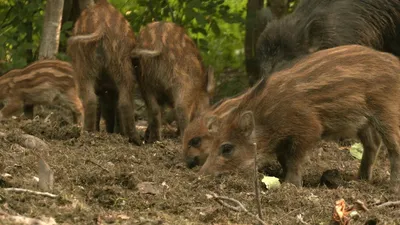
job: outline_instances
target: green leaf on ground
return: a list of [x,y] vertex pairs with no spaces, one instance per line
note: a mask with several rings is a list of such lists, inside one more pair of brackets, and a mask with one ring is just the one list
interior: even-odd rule
[[280,183],[278,178],[277,177],[269,176],[264,176],[261,181],[265,184],[267,189],[271,189],[278,188],[280,187]]
[[349,150],[351,155],[356,158],[360,160],[361,160],[363,152],[363,147],[361,143],[357,143],[353,144],[350,148],[350,150]]

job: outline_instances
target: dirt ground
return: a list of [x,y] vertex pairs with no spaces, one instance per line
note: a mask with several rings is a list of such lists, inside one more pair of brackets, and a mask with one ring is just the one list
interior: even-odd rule
[[[252,176],[237,174],[218,178],[204,177],[199,178],[195,170],[187,170],[180,154],[180,143],[178,138],[173,136],[174,130],[166,128],[164,133],[171,134],[161,142],[138,147],[128,143],[127,139],[118,135],[101,132],[96,134],[80,133],[79,129],[71,124],[68,116],[56,112],[46,119],[51,111],[47,109],[37,109],[38,118],[33,120],[15,119],[0,122],[0,224],[17,224],[10,219],[9,215],[18,215],[45,220],[44,217],[51,217],[59,224],[257,224],[253,217],[242,212],[235,212],[207,198],[207,194],[215,193],[238,200],[254,215],[257,211]],[[264,221],[268,224],[332,224],[332,214],[336,201],[343,198],[347,207],[355,205],[357,200],[362,201],[370,211],[357,210],[360,218],[352,220],[349,224],[400,224],[400,206],[376,206],[388,201],[399,201],[400,197],[391,193],[388,188],[389,174],[389,162],[386,156],[386,151],[381,151],[376,164],[373,181],[369,182],[355,180],[359,164],[359,160],[352,157],[348,150],[344,149],[333,143],[321,143],[310,158],[305,170],[304,187],[298,188],[291,185],[283,185],[277,189],[267,190],[261,182],[261,207]],[[22,193],[6,190],[5,188],[23,188],[38,191],[38,157],[39,153],[54,172],[54,189],[50,192],[58,196],[54,198],[28,193]],[[332,189],[319,185],[322,173],[330,169],[337,169],[343,177],[343,183],[339,188]],[[50,149],[25,147],[21,139],[21,134],[29,134],[44,140]],[[274,164],[264,169],[272,175],[279,175],[279,167]],[[140,128],[142,133],[145,127],[143,123]]]

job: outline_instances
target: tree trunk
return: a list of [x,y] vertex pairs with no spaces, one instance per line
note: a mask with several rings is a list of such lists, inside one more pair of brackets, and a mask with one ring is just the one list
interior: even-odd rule
[[81,12],[86,8],[89,6],[94,4],[95,3],[94,0],[80,0],[79,3],[79,7],[81,11]]
[[[24,25],[25,25],[26,33],[26,41],[29,43],[33,43],[33,25],[31,21],[27,21]],[[26,50],[26,56],[28,65],[29,64],[33,62],[34,60],[33,50],[34,49],[30,48]]]
[[45,11],[43,31],[42,32],[40,47],[39,52],[39,60],[46,59],[55,59],[58,51],[61,25],[62,16],[63,10],[64,0],[47,0]]
[[62,24],[70,20],[71,15],[72,13],[71,14],[74,5],[74,1],[72,0],[64,0],[64,3],[62,17]]
[[248,0],[247,7],[247,11],[245,29],[245,59],[246,71],[249,78],[249,85],[252,86],[258,79],[258,64],[255,58],[255,46],[258,36],[256,36],[256,31],[255,26],[257,19],[257,11],[264,7],[264,0]]
[[[67,22],[72,22],[74,25],[79,16],[81,11],[80,12],[79,0],[64,0],[64,5],[63,9],[62,22],[61,21],[62,26]],[[67,42],[65,41],[61,41],[59,45],[59,52],[65,52],[66,50]],[[68,39],[70,37],[69,32],[67,32],[66,31],[65,36]],[[72,29],[71,27],[70,31]]]

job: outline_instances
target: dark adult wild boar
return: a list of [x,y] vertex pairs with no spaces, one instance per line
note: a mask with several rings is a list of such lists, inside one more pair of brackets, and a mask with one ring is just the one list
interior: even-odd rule
[[[137,74],[140,89],[148,110],[149,123],[146,133],[146,141],[150,143],[161,139],[161,106],[168,105],[174,108],[177,120],[178,128],[182,136],[187,124],[193,119],[209,108],[209,103],[214,91],[214,80],[213,71],[211,67],[207,69],[203,66],[201,55],[192,39],[188,36],[183,28],[171,22],[153,22],[143,28],[138,36],[138,48],[131,53],[134,58],[139,55],[141,73]],[[153,50],[159,54],[148,54],[152,57],[143,57],[142,54],[149,51],[145,49]]]
[[141,142],[135,126],[133,97],[134,89],[134,70],[131,62],[130,53],[135,46],[135,36],[128,22],[121,13],[105,0],[99,0],[96,4],[85,9],[76,22],[73,29],[73,35],[68,41],[68,53],[71,58],[75,70],[79,93],[82,100],[85,111],[84,120],[84,130],[91,132],[96,131],[96,124],[98,101],[96,93],[102,98],[105,97],[101,93],[111,93],[108,97],[114,98],[110,101],[117,107],[106,117],[106,123],[111,123],[110,127],[113,127],[117,112],[121,121],[121,126],[122,134],[127,135],[130,141],[140,146]]
[[[335,140],[339,137],[358,137],[364,146],[368,145],[368,132],[372,129],[380,135],[389,153],[391,168],[390,180],[397,189],[400,184],[400,60],[391,54],[358,45],[346,45],[316,52],[304,58],[289,69],[283,70],[275,74],[268,79],[263,79],[244,96],[240,104],[223,118],[209,117],[207,120],[208,128],[215,137],[212,150],[200,172],[205,173],[220,173],[237,168],[242,169],[253,163],[254,152],[253,143],[257,143],[260,155],[268,158],[272,153],[276,154],[285,174],[285,180],[298,186],[302,186],[302,169],[305,158],[320,140]],[[366,147],[364,151],[359,172],[359,178],[370,179],[373,165],[378,149]]]
[[273,22],[269,23],[258,39],[257,48],[257,56],[260,68],[259,75],[269,75],[284,68],[291,66],[294,61],[303,56],[319,50],[343,45],[356,44],[371,47],[375,49],[391,53],[400,57],[400,0],[301,0],[297,7],[293,13]]
[[218,117],[223,117],[225,113],[231,110],[231,108],[236,107],[239,103],[243,95],[239,95],[232,98],[224,99],[219,102],[215,104],[208,110],[201,115],[196,118],[188,124],[185,130],[183,135],[182,142],[183,156],[185,161],[188,168],[192,168],[196,166],[202,166],[206,160],[208,156],[209,151],[212,147],[213,137],[208,131],[205,118],[214,115]]
[[81,101],[78,96],[75,83],[73,77],[74,72],[71,65],[67,62],[56,60],[40,60],[32,63],[24,68],[12,70],[0,77],[0,102],[4,103],[4,107],[0,110],[0,119],[9,117],[15,115],[23,110],[24,106],[28,106],[32,107],[32,114],[24,115],[29,118],[33,118],[33,107],[36,105],[51,105],[57,103],[65,106],[72,111],[74,123],[81,123],[83,113],[83,109]]

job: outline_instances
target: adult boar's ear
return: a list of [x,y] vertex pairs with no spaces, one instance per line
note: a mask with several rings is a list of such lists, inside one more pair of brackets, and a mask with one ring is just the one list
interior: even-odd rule
[[207,92],[211,98],[214,95],[215,87],[214,69],[212,66],[211,66],[208,67],[207,76]]
[[252,111],[247,111],[243,113],[242,113],[239,120],[239,127],[242,133],[245,137],[250,137],[252,133],[253,133],[255,129],[255,125],[254,116]]
[[315,38],[311,38],[310,40],[310,44],[308,48],[308,50],[307,48],[309,54],[313,53],[317,51],[321,48],[322,44],[320,40]]
[[213,115],[206,118],[206,123],[208,131],[210,134],[214,134],[218,132],[219,125],[219,121],[217,117],[218,116]]

